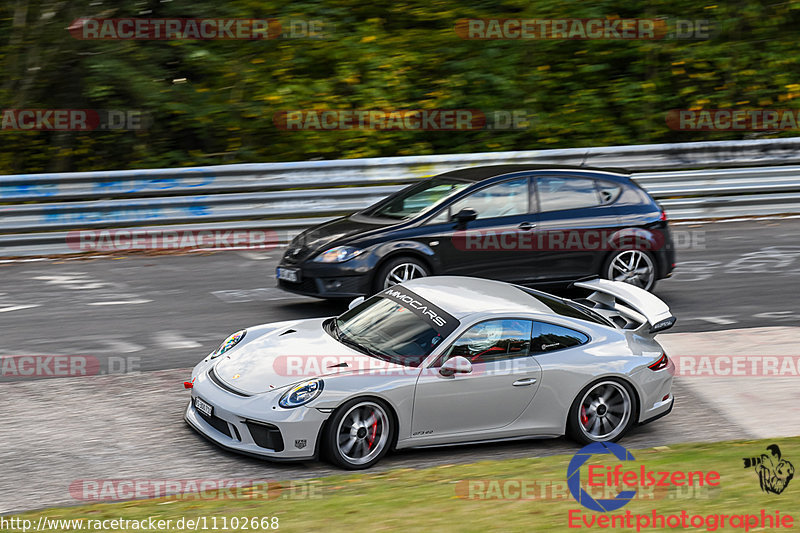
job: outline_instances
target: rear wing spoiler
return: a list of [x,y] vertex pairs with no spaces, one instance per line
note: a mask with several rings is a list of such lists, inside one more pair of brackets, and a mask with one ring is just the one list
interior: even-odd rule
[[574,286],[594,291],[585,300],[579,300],[590,307],[595,311],[609,319],[622,329],[633,330],[637,333],[652,335],[670,328],[674,325],[676,318],[671,314],[668,305],[654,295],[640,288],[627,283],[602,279],[574,282]]

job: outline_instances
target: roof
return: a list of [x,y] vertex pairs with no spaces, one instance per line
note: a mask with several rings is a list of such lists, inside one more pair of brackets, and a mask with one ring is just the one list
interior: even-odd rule
[[542,302],[514,285],[498,281],[479,278],[456,276],[431,276],[403,282],[402,286],[406,287],[418,295],[444,310],[458,319],[475,312],[531,312],[551,315],[553,311]]
[[613,174],[619,177],[630,177],[630,172],[623,169],[610,169],[564,165],[526,164],[509,164],[505,165],[493,165],[470,167],[451,171],[438,175],[469,181],[478,181],[514,172],[533,171],[567,170],[593,172],[601,172]]

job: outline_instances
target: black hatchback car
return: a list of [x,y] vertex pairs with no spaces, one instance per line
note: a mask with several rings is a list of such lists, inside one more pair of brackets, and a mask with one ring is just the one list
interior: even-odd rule
[[670,276],[676,262],[665,213],[655,201],[625,173],[595,169],[525,165],[501,165],[466,168],[424,179],[359,212],[318,225],[299,234],[287,248],[276,272],[279,287],[287,291],[324,298],[349,298],[371,294],[389,286],[417,277],[445,274],[484,277],[526,285],[561,285],[591,275],[628,282],[651,291],[657,279]]

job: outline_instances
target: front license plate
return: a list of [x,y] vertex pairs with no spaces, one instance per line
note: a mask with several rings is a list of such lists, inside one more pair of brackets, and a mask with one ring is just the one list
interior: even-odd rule
[[279,267],[277,269],[277,277],[278,279],[296,283],[300,282],[300,269],[290,269]]
[[213,415],[213,407],[199,397],[196,397],[194,403],[195,406],[198,411],[210,417]]

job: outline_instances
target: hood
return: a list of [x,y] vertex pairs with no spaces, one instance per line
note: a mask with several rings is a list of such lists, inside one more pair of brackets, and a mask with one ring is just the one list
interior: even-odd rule
[[250,394],[256,394],[266,392],[309,379],[322,376],[371,369],[384,369],[393,365],[361,353],[336,341],[322,328],[323,318],[301,321],[273,330],[235,348],[221,357],[214,367],[216,376],[234,389]]
[[356,235],[362,236],[371,232],[376,232],[400,222],[373,219],[357,215],[346,217],[338,218],[308,229],[296,237],[285,251],[284,259],[294,262],[303,261],[340,241]]

